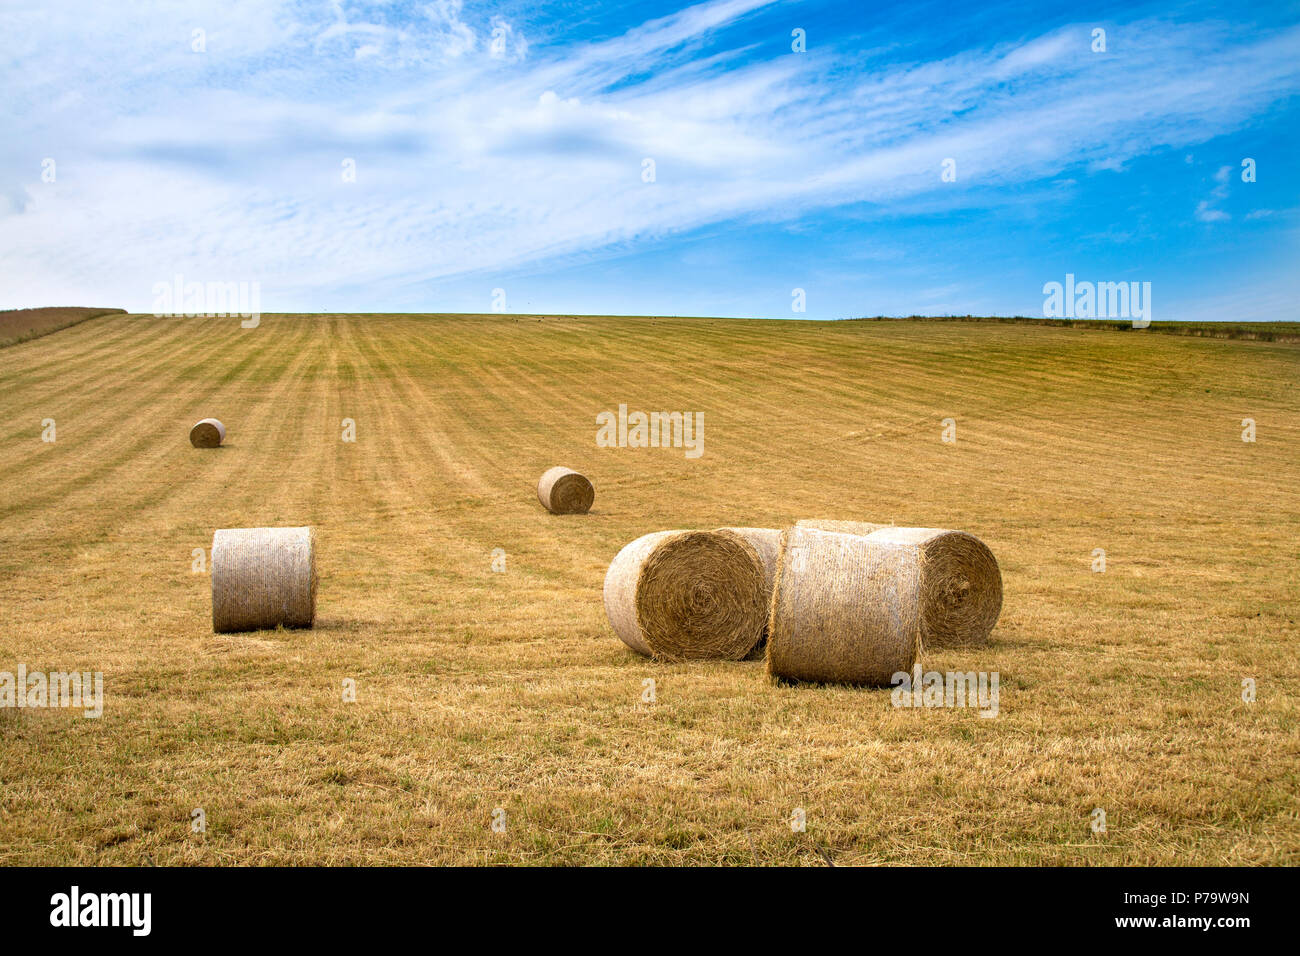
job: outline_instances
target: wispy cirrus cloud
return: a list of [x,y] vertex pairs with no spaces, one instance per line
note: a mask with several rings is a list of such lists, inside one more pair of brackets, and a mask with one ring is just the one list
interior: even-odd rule
[[[414,7],[377,3],[197,3],[178,14],[172,5],[148,4],[110,11],[56,3],[38,13],[0,15],[0,28],[14,40],[2,83],[15,94],[10,136],[0,152],[0,250],[9,304],[48,302],[55,293],[145,309],[151,284],[176,272],[262,280],[264,309],[295,308],[320,289],[369,287],[376,308],[407,301],[405,290],[458,277],[492,274],[728,222],[801,220],[822,210],[858,206],[890,212],[999,205],[1081,165],[1114,172],[1135,156],[1204,143],[1270,111],[1300,88],[1300,27],[1250,35],[1220,23],[1145,21],[1111,25],[1112,53],[1092,53],[1087,23],[970,47],[938,59],[909,61],[825,42],[812,56],[790,53],[787,16],[772,17],[773,43],[756,50],[752,29],[775,9],[761,0],[712,0],[630,28],[614,38],[553,44],[504,12],[443,1]],[[1212,195],[1188,215],[1204,222],[1226,217]],[[39,181],[43,156],[59,164],[56,183]],[[941,162],[954,159],[957,184],[940,182]],[[344,160],[355,161],[356,182],[341,177]],[[206,53],[192,51],[195,29],[202,29]],[[654,160],[654,182],[643,181],[645,159]]]

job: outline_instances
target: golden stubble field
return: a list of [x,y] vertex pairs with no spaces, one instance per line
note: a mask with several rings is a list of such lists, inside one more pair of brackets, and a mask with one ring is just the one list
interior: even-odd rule
[[[0,352],[0,670],[99,670],[106,680],[102,719],[66,710],[0,710],[0,862],[136,864],[409,863],[1274,864],[1300,861],[1300,715],[1297,711],[1300,495],[1300,345],[1007,325],[573,318],[266,315],[255,330],[235,320],[107,316]],[[984,538],[1001,560],[1007,599],[992,645],[931,653],[928,668],[999,671],[1001,712],[893,709],[888,690],[773,686],[757,662],[664,665],[636,657],[610,633],[600,599],[605,567],[623,543],[651,529],[786,524],[804,516],[964,528]],[[315,631],[213,635],[207,575],[191,567],[218,527],[299,524],[318,527],[321,578]],[[704,412],[704,456],[691,461],[680,449],[597,448],[595,415],[623,403],[633,410]],[[542,512],[533,493],[538,474],[555,463],[586,471],[598,487],[593,514],[562,519]],[[186,441],[189,425],[207,415],[226,422],[228,447],[197,452]],[[956,444],[940,441],[943,418],[957,421]],[[1242,442],[1242,418],[1256,420],[1257,442]],[[1094,808],[1106,810],[1106,833],[1089,828]],[[645,678],[656,680],[656,702],[640,703]],[[355,419],[356,443],[341,441],[343,418]],[[1106,573],[1092,572],[1094,548],[1106,549]],[[1242,679],[1256,680],[1257,701],[1242,701]],[[343,680],[356,680],[357,702],[343,702]],[[806,833],[791,830],[793,809],[806,812]],[[43,420],[55,419],[57,440],[42,442]],[[207,832],[192,831],[194,809],[203,808]]]

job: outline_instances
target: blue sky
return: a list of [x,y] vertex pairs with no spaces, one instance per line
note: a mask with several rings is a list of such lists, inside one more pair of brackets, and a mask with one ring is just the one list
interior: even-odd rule
[[[262,311],[491,311],[498,288],[509,312],[713,315],[834,318],[869,314],[1043,314],[1043,284],[1065,279],[1151,282],[1153,319],[1300,320],[1300,4],[1009,4],[772,2],[636,3],[311,2],[288,0],[107,3],[4,1],[0,15],[0,308],[87,303],[153,312],[153,285],[171,280],[260,283]],[[1243,159],[1256,161],[1256,182],[1242,182]],[[793,289],[804,289],[806,313],[792,312]],[[793,30],[805,31],[806,52],[793,52]],[[1095,29],[1105,30],[1105,52],[1093,51]],[[940,178],[946,159],[954,160],[955,182]]]

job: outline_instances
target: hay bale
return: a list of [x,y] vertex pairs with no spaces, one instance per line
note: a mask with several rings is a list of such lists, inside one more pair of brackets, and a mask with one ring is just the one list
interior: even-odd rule
[[[780,556],[781,540],[781,531],[774,529],[736,527],[724,529],[740,535],[746,539],[756,550],[764,569],[764,591],[768,603],[774,587],[776,572]],[[767,633],[767,614],[765,609],[762,635],[744,660],[762,660],[765,653]]]
[[538,500],[552,514],[584,514],[588,512],[594,500],[594,489],[592,483],[582,474],[562,466],[556,466],[545,472],[539,481],[537,489]]
[[223,633],[275,628],[309,628],[314,624],[317,584],[314,529],[308,527],[282,528],[221,529],[215,532],[211,552],[211,576],[213,631]]
[[1003,598],[1003,587],[999,566],[990,549],[977,537],[961,531],[926,528],[904,528],[858,522],[803,520],[796,526],[865,535],[868,541],[883,546],[911,546],[922,550],[921,616],[923,645],[928,648],[987,642],[999,616]]
[[193,425],[190,431],[189,435],[192,446],[196,448],[212,448],[219,447],[224,440],[226,432],[224,425],[218,420],[214,418],[205,418]]
[[756,550],[764,569],[765,583],[765,591],[770,594],[773,586],[781,548],[781,531],[774,529],[742,527],[730,527],[719,530],[727,531],[744,537]]
[[990,549],[978,538],[966,532],[932,528],[886,528],[871,533],[866,540],[884,546],[911,546],[922,553],[921,617],[924,647],[940,647],[987,642],[1000,614],[1003,598],[1003,585],[999,566]]
[[626,545],[610,564],[604,583],[604,604],[610,621],[619,638],[636,652],[666,660],[710,659],[740,660],[750,653],[763,637],[770,578],[760,550],[749,538],[762,539],[764,535],[744,534],[765,529],[721,529],[713,531],[664,531],[647,534]]
[[875,531],[888,528],[893,526],[866,522],[820,519],[803,519],[796,522],[796,527],[807,528],[843,533],[866,535]]
[[895,672],[910,672],[921,648],[921,589],[923,551],[913,546],[869,541],[868,537],[797,526],[785,532],[770,610],[766,659],[768,673],[782,679],[886,686]]

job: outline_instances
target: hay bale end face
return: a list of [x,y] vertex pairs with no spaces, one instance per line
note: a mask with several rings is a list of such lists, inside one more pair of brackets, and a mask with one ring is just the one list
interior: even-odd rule
[[586,514],[590,509],[594,500],[594,488],[591,482],[583,475],[566,467],[556,466],[545,472],[539,481],[537,489],[537,496],[542,505],[552,514]]
[[317,584],[314,529],[308,527],[282,528],[221,529],[215,532],[211,552],[212,615],[214,632],[225,633],[276,628],[311,628],[314,622]]
[[910,672],[919,653],[921,640],[920,599],[922,553],[915,546],[872,544],[867,537],[796,526],[785,533],[770,610],[766,659],[768,674],[787,680],[885,686],[896,672]]
[[911,547],[920,550],[922,574],[920,604],[923,643],[925,647],[940,647],[987,642],[1000,614],[1003,598],[1003,586],[999,566],[992,552],[979,538],[962,531],[925,528],[885,528],[868,534],[866,540],[882,547]]
[[665,660],[716,659],[739,660],[749,654],[762,638],[769,591],[763,557],[745,535],[729,528],[712,531],[662,531],[640,537],[623,548],[611,563],[604,582],[604,603],[610,621],[617,635],[636,652]]
[[205,418],[196,423],[191,429],[189,435],[192,446],[196,448],[212,448],[219,447],[224,440],[226,432],[224,425],[218,420],[214,418]]
[[869,541],[883,547],[908,546],[919,548],[922,553],[921,611],[923,647],[940,647],[987,642],[1000,614],[1003,598],[1003,586],[999,566],[990,549],[979,538],[962,531],[928,528],[907,528],[861,522],[822,520],[800,520],[796,527],[862,535]]

